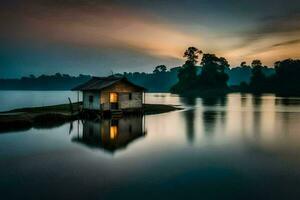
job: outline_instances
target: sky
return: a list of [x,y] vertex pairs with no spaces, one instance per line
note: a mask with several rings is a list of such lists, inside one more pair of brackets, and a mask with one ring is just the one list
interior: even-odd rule
[[226,58],[232,67],[238,66],[243,60],[250,64],[253,59],[259,59],[266,65],[272,67],[274,62],[287,58],[300,58],[300,0],[294,0],[201,0],[188,0],[182,1],[166,0],[46,0],[10,0],[0,2],[0,78],[17,78],[22,76],[59,73],[67,73],[72,75],[87,74],[98,76],[103,76],[120,72],[151,72],[155,66],[163,64],[170,68],[184,64],[183,52],[190,46],[194,46],[206,53],[212,53]]

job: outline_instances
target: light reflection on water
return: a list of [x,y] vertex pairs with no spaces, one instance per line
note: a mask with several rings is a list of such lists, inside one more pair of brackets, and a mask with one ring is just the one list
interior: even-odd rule
[[[299,199],[300,168],[300,98],[281,98],[270,95],[256,96],[250,95],[232,94],[222,98],[181,98],[175,95],[165,94],[147,94],[146,101],[150,103],[161,103],[179,105],[186,109],[178,111],[156,115],[130,117],[118,120],[88,121],[75,121],[71,124],[66,124],[60,127],[51,129],[34,129],[24,132],[5,134],[0,135],[0,163],[1,169],[0,176],[1,192],[4,196],[17,198],[24,197],[40,197],[51,199],[59,197],[76,198],[105,199],[132,198],[136,199],[171,198],[179,198],[230,199],[234,198],[251,199],[267,198],[272,199]],[[18,188],[18,193],[13,192]]]

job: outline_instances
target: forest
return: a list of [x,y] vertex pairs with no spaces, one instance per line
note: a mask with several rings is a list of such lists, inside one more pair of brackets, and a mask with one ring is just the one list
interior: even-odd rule
[[[73,76],[66,74],[57,73],[53,75],[43,75],[37,76],[31,75],[23,77],[16,79],[0,79],[0,90],[69,90],[74,87],[90,79],[92,75],[83,75]],[[122,75],[126,77],[130,80],[135,83],[143,86],[148,89],[149,92],[169,92],[172,86],[178,82],[178,73],[183,66],[171,67],[169,68],[164,65],[161,65],[154,67],[152,73],[138,72],[129,72],[119,73],[115,75]],[[229,77],[228,82],[227,82],[230,87],[238,85],[242,83],[250,83],[251,75],[251,66],[243,65],[235,67],[225,67],[224,71]],[[262,73],[267,77],[275,73],[275,69],[264,66],[262,69]],[[202,68],[201,64],[194,67],[197,74],[201,74]],[[99,76],[103,76],[100,73]]]
[[[228,72],[229,64],[225,57],[219,57],[214,54],[204,53],[200,50],[194,47],[189,47],[184,53],[183,57],[185,57],[186,61],[182,67],[178,70],[178,82],[171,87],[171,92],[186,95],[222,95],[231,92],[246,92],[258,94],[263,93],[273,93],[281,95],[300,95],[300,59],[287,59],[275,62],[273,67],[274,71],[272,73],[264,66],[260,60],[256,59],[252,61],[249,67],[246,62],[242,62],[240,68],[243,72],[247,70],[251,72],[250,79],[247,81],[243,80],[237,85],[231,87],[228,83],[230,77]],[[197,73],[197,68],[200,67],[196,65],[199,61],[200,54],[202,58],[200,62],[201,73]]]
[[[235,67],[231,67],[226,58],[216,56],[215,54],[205,53],[195,47],[190,47],[184,52],[183,56],[186,60],[184,65],[170,68],[164,65],[159,65],[153,68],[152,73],[138,72],[126,72],[114,74],[116,76],[124,76],[131,81],[148,89],[148,92],[170,92],[185,95],[223,95],[230,92],[267,93],[274,93],[282,95],[300,95],[300,59],[287,59],[275,62],[273,67],[264,66],[260,60],[256,59],[252,61],[249,65],[245,62],[241,62],[240,66]],[[53,75],[44,75],[36,76],[32,75],[18,79],[0,79],[0,90],[69,90],[76,86],[89,80],[93,76],[89,75],[83,75],[73,76],[66,74],[57,73]]]

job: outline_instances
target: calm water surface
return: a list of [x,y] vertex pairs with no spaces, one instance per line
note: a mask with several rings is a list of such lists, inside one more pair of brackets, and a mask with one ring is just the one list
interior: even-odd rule
[[146,100],[150,103],[163,103],[183,106],[184,110],[156,115],[128,117],[119,120],[87,121],[76,121],[51,129],[32,129],[24,132],[6,133],[0,135],[0,185],[1,199],[182,199],[186,198],[195,199],[300,199],[300,98],[281,98],[270,95],[256,97],[249,95],[231,94],[224,98],[189,99],[167,94],[148,94]]
[[51,105],[64,104],[69,102],[68,97],[74,102],[78,101],[77,100],[77,92],[71,91],[1,91],[0,89],[0,112],[2,111],[6,111],[18,108],[31,107],[44,106]]

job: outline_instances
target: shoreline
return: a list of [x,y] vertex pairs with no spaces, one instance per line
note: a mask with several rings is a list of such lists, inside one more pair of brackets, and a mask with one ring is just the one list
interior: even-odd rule
[[[73,103],[71,104],[63,104],[50,106],[36,107],[25,108],[15,109],[8,111],[0,112],[0,133],[3,133],[28,130],[31,128],[41,128],[39,129],[48,128],[52,128],[60,126],[66,123],[71,121],[85,119],[81,112],[77,111],[81,103]],[[176,106],[171,105],[157,104],[144,104],[144,107],[141,113],[135,113],[138,114],[151,115],[164,113],[183,109]],[[124,113],[124,117],[130,114]],[[71,111],[71,106],[73,109],[73,114]]]

